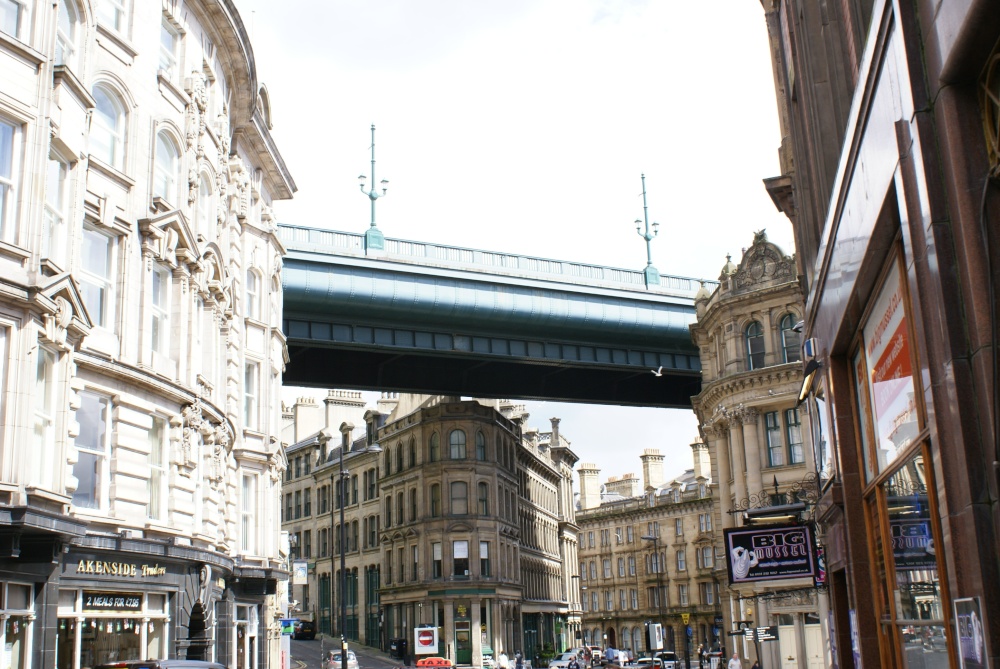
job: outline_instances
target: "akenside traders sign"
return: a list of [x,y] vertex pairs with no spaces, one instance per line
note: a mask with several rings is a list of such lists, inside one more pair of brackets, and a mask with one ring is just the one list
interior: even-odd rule
[[760,527],[724,529],[727,568],[731,584],[815,577],[816,561],[812,529],[810,525],[774,525]]

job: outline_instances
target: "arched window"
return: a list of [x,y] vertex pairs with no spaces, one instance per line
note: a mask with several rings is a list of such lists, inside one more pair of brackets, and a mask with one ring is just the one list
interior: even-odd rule
[[157,132],[152,191],[154,198],[158,197],[174,205],[179,205],[178,191],[180,166],[180,150],[171,135],[165,131]]
[[392,449],[387,448],[385,452],[385,475],[387,476],[392,473]]
[[468,515],[468,484],[463,481],[455,481],[450,484],[451,512],[452,515]]
[[745,332],[747,359],[747,370],[753,370],[764,367],[765,358],[764,333],[763,327],[759,321],[754,321],[747,325]]
[[796,362],[801,359],[800,342],[800,334],[793,329],[795,325],[795,317],[791,314],[785,314],[780,321],[780,328],[782,340],[783,360],[784,363]]
[[211,180],[207,174],[202,173],[199,178],[198,190],[196,203],[195,220],[196,233],[207,239],[214,238],[215,216],[214,188]]
[[476,459],[479,461],[486,461],[486,441],[485,437],[481,431],[477,431],[476,436]]
[[74,68],[77,64],[78,39],[79,35],[79,11],[72,0],[59,0],[57,11],[57,25],[55,59],[55,65],[64,65]]
[[410,522],[416,521],[417,517],[417,490],[414,488],[409,491],[410,502],[409,507],[409,518]]
[[411,438],[409,442],[408,449],[409,453],[408,464],[409,468],[414,468],[416,465],[416,447],[415,440]]
[[388,528],[392,526],[392,500],[391,496],[385,499],[385,519],[386,517],[385,527]]
[[431,435],[429,443],[429,462],[436,462],[440,460],[440,453],[439,436],[436,432]]
[[454,460],[465,459],[466,457],[466,436],[464,432],[460,430],[454,430],[449,434],[450,452],[450,459]]
[[431,517],[441,517],[441,488],[439,484],[433,484],[430,488],[430,513]]
[[93,90],[95,105],[89,139],[90,155],[118,170],[122,170],[124,166],[125,126],[126,122],[125,107],[118,95],[106,86],[98,85]]
[[397,445],[396,452],[396,471],[401,472],[404,467],[404,455],[403,446],[401,443]]
[[261,280],[259,274],[253,269],[248,269],[246,272],[245,295],[246,309],[245,317],[254,320],[259,320],[260,316],[260,298]]
[[478,511],[480,515],[485,516],[489,515],[489,488],[487,482],[480,482],[478,485]]

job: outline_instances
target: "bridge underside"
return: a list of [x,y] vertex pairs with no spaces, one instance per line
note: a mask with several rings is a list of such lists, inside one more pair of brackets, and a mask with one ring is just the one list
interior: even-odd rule
[[[690,398],[700,391],[701,377],[688,355],[482,337],[463,337],[440,333],[402,332],[392,329],[341,324],[286,320],[290,361],[283,376],[285,384],[324,388],[374,389],[404,392],[627,405],[690,408]],[[662,377],[650,371],[663,366]]]

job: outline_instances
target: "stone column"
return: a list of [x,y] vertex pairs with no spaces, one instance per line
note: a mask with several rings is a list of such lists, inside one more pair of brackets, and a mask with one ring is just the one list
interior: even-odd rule
[[722,422],[704,426],[703,430],[710,445],[710,451],[717,466],[717,476],[719,507],[721,515],[718,521],[723,529],[733,527],[733,515],[727,512],[732,508],[732,493],[730,482],[732,475],[730,468],[730,451],[725,432],[725,426]]
[[450,600],[446,600],[442,602],[444,609],[444,628],[442,632],[443,639],[439,638],[439,650],[442,656],[448,658],[454,663],[456,662],[455,631],[454,608],[454,602]]
[[471,603],[470,618],[472,650],[472,665],[475,667],[482,667],[482,662],[481,601],[479,598],[472,598]]
[[758,494],[763,490],[760,451],[758,435],[758,424],[760,413],[756,408],[743,408],[740,413],[742,425],[747,477],[747,487],[749,494]]
[[744,456],[744,446],[742,425],[738,413],[734,412],[727,412],[729,421],[729,450],[732,456],[732,474],[734,482],[733,491],[737,505],[747,498],[747,477]]

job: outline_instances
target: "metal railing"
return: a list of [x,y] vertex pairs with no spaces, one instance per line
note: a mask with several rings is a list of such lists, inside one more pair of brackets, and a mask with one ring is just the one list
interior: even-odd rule
[[[445,267],[576,283],[582,281],[589,284],[599,284],[614,288],[638,290],[658,294],[693,297],[703,281],[710,292],[719,282],[664,274],[660,275],[660,285],[646,289],[644,271],[610,267],[424,242],[386,238],[383,258]],[[279,237],[288,250],[355,255],[361,257],[365,256],[364,235],[353,233],[284,224],[278,226]]]

